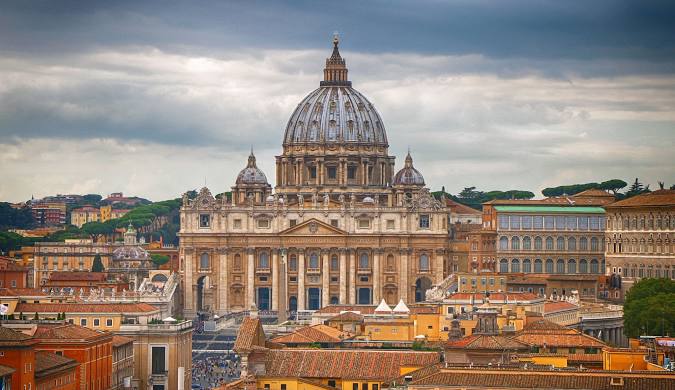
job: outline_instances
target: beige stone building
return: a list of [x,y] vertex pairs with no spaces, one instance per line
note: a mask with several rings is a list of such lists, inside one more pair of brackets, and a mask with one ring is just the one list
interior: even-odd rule
[[252,152],[247,165],[237,177],[230,199],[215,199],[207,188],[203,188],[195,199],[184,197],[181,211],[180,256],[185,315],[189,317],[199,312],[223,313],[250,309],[254,304],[260,310],[282,311],[315,310],[332,303],[351,304],[371,304],[382,299],[393,305],[401,299],[407,302],[423,300],[426,290],[443,279],[445,269],[457,269],[448,263],[448,211],[444,203],[433,198],[426,187],[422,174],[414,167],[411,155],[407,155],[403,168],[396,173],[394,159],[388,152],[388,143],[383,121],[372,104],[350,85],[345,61],[340,55],[336,38],[332,55],[328,58],[320,86],[299,103],[288,122],[282,141],[282,153],[276,159],[276,184],[274,193],[264,173],[258,167]]
[[650,193],[646,193],[610,204],[605,207],[607,215],[607,224],[605,232],[606,243],[605,254],[607,265],[607,275],[611,276],[609,283],[614,289],[612,299],[622,299],[626,291],[638,280],[644,278],[675,278],[675,190],[659,190]]

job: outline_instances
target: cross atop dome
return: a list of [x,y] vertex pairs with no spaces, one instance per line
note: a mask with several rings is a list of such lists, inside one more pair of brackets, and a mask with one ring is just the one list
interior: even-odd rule
[[336,31],[333,35],[333,51],[330,57],[326,59],[326,65],[324,69],[324,80],[320,82],[320,86],[351,86],[351,82],[348,79],[348,71],[345,60],[341,56],[339,52],[339,36]]

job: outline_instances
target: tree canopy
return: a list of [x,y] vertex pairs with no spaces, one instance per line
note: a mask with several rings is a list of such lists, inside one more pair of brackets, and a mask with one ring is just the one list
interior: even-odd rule
[[580,184],[565,185],[546,188],[542,190],[542,194],[547,197],[550,197],[566,195],[574,195],[590,189],[599,189],[613,192],[616,196],[619,190],[627,186],[625,181],[618,179],[612,179],[599,183],[595,182]]
[[637,337],[641,335],[675,335],[675,281],[665,278],[648,278],[638,282],[627,292],[624,307],[624,333],[629,337]]
[[0,230],[13,229],[29,229],[35,227],[36,222],[29,207],[15,208],[12,205],[6,202],[0,202]]
[[479,210],[482,208],[482,203],[497,199],[530,199],[534,197],[533,193],[529,191],[518,190],[498,191],[493,191],[485,192],[477,190],[476,187],[466,187],[456,196],[455,196],[444,191],[434,192],[433,195],[439,199],[444,194],[455,201],[473,208]]
[[169,256],[165,255],[157,254],[151,254],[151,260],[155,265],[160,266],[167,263],[169,260]]

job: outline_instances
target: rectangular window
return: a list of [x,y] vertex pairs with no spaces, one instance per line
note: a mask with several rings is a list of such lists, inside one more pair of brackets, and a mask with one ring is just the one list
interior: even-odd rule
[[333,166],[330,166],[327,168],[328,178],[332,180],[336,179],[337,175],[337,168]]
[[359,390],[359,388],[358,383],[353,383],[352,390]]
[[555,229],[558,230],[565,230],[565,217],[563,216],[556,216],[555,219]]
[[533,219],[533,228],[536,230],[541,230],[543,227],[543,217],[541,216],[534,216]]
[[234,229],[241,229],[242,227],[242,220],[240,219],[234,219],[233,224]]
[[310,167],[309,168],[309,175],[311,179],[316,179],[317,173],[316,167],[312,166]]
[[356,179],[356,167],[354,166],[349,166],[347,170],[347,178],[351,180]]
[[378,390],[378,386],[379,388],[378,384],[374,384],[371,386],[372,390]]
[[151,356],[152,362],[151,360],[152,366],[152,374],[162,374],[166,373],[165,358],[165,347],[159,347],[153,346]]
[[200,228],[206,228],[210,227],[210,215],[208,214],[200,214],[199,219],[199,224]]
[[547,230],[553,230],[554,228],[554,217],[552,216],[545,216],[544,219],[544,229]]
[[337,228],[338,226],[339,221],[336,219],[331,219],[330,223],[331,225],[332,226]]
[[524,216],[521,218],[522,228],[524,230],[530,230],[532,227],[532,216]]
[[368,383],[362,383],[361,386],[361,390],[368,390]]
[[96,318],[93,321],[93,326],[97,327],[100,326],[100,319]]
[[370,228],[370,220],[368,219],[360,219],[359,218],[358,223],[359,228],[364,229]]
[[395,221],[392,219],[387,219],[386,222],[386,229],[389,230],[394,230],[395,226]]
[[588,230],[588,217],[578,217],[578,229],[581,230]]
[[266,390],[270,390],[270,384],[264,384],[264,389]]
[[87,319],[83,318],[81,319],[80,320],[80,326],[86,327],[87,325]]
[[568,216],[566,219],[567,229],[570,230],[577,230],[577,218]]
[[16,288],[17,287],[16,280],[11,280],[11,286],[12,288]]
[[600,224],[599,218],[597,216],[593,216],[591,217],[590,218],[590,230],[599,230]]
[[429,229],[430,227],[430,219],[429,215],[423,214],[421,214],[419,220],[419,227],[422,229]]
[[333,387],[335,388],[336,386],[336,381],[334,380],[328,380],[328,386]]
[[107,318],[109,319],[106,319],[106,326],[108,327],[112,327],[113,325],[113,320],[111,318]]
[[510,218],[510,228],[513,230],[520,230],[521,222],[521,217],[518,215],[511,215]]
[[[287,389],[287,385],[285,384],[281,384],[281,390],[285,390]],[[356,390],[358,390],[357,388]]]
[[508,229],[509,227],[509,216],[507,215],[499,215],[498,220],[498,224],[500,229]]
[[257,222],[258,228],[261,228],[266,229],[270,227],[270,220],[268,219],[258,219]]

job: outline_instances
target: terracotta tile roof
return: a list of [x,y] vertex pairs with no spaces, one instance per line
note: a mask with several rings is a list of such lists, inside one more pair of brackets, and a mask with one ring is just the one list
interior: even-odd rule
[[574,354],[567,354],[563,356],[567,356],[569,362],[603,362],[603,357],[602,353],[594,354],[587,354],[578,353]]
[[131,338],[123,336],[113,335],[112,342],[113,347],[119,347],[126,344],[133,343],[134,340]]
[[101,282],[106,281],[106,274],[99,272],[91,272],[69,271],[65,271],[63,272],[51,272],[49,279],[51,281],[97,281]]
[[0,326],[0,346],[22,345],[24,344],[28,345],[30,342],[31,336],[25,334],[21,332],[2,326]]
[[455,349],[459,348],[464,349],[495,350],[529,350],[530,346],[513,338],[497,335],[491,335],[475,334],[455,341],[449,341],[444,345],[448,349]]
[[339,330],[322,324],[304,327],[303,327],[290,334],[277,337],[271,340],[272,342],[284,344],[297,344],[320,343],[338,343],[345,339],[351,338],[351,335],[347,332],[343,332]]
[[562,301],[558,301],[552,302],[548,301],[544,303],[544,312],[545,314],[557,312],[570,310],[574,310],[580,307],[570,302]]
[[[529,292],[516,292],[502,293],[496,292],[498,293],[490,293],[489,298],[491,302],[498,301],[503,301],[507,300],[512,302],[519,301],[528,301],[540,299],[537,295]],[[486,294],[482,293],[477,293],[466,292],[462,293],[454,293],[448,296],[445,300],[470,300],[472,296],[476,300],[483,300],[486,298]]]
[[449,198],[446,198],[446,206],[450,208],[452,212],[459,214],[475,214],[482,215],[482,211],[474,209],[470,207],[455,201]]
[[239,329],[237,337],[235,341],[233,349],[236,351],[249,351],[258,348],[265,348],[266,344],[264,331],[260,319],[258,318],[245,317]]
[[15,372],[15,370],[14,368],[2,365],[0,365],[0,377],[4,377],[9,375]]
[[330,318],[329,321],[334,322],[363,322],[364,318],[362,315],[356,313],[350,312],[345,312]]
[[570,347],[583,348],[587,347],[591,348],[601,348],[607,345],[592,337],[581,333],[575,334],[554,334],[532,333],[521,333],[513,337],[514,339],[527,344],[535,346],[560,347]]
[[65,323],[67,324],[39,324],[34,334],[34,338],[39,339],[50,339],[73,340],[71,339],[87,340],[105,337],[110,337],[112,341],[112,334],[105,332],[93,330],[88,328],[73,324]]
[[[616,389],[627,390],[670,390],[675,389],[675,376],[664,374],[628,372],[598,371],[529,370],[515,369],[452,369],[445,369],[412,382],[411,385],[431,387],[492,388],[525,389],[575,389],[608,390]],[[612,378],[622,378],[622,386],[612,385]]]
[[59,371],[72,369],[79,365],[79,364],[76,360],[45,351],[35,351],[35,377],[41,377],[52,374]]
[[579,332],[575,330],[567,328],[563,326],[548,320],[544,319],[537,319],[537,320],[528,322],[519,333],[543,333],[566,334],[575,334]]
[[[363,315],[369,315],[374,314],[376,306],[374,305],[330,305],[322,308],[315,312],[315,314],[331,314],[333,313],[338,314],[346,311],[357,312]],[[432,306],[422,306],[410,305],[409,308],[412,314],[422,314],[424,313],[433,314],[437,312],[437,308]]]
[[71,313],[150,313],[160,311],[155,307],[145,303],[18,303],[15,312],[34,313],[34,312],[43,313],[58,313],[62,312]]
[[0,288],[0,296],[14,296],[18,297],[23,296],[48,296],[48,294],[43,292],[39,289],[27,288]]
[[322,349],[318,350],[296,349],[270,350],[266,360],[266,377],[334,378],[357,380],[375,380],[386,381],[399,377],[401,367],[422,367],[438,363],[440,359],[440,354],[435,352],[399,351],[353,350],[336,350]]
[[634,207],[671,207],[675,206],[675,190],[659,190],[648,193],[645,193],[607,205],[606,208],[611,209],[611,208]]
[[555,205],[560,206],[602,206],[609,203],[613,200],[609,198],[591,197],[560,196],[558,197],[553,197],[541,199],[504,200],[494,200],[483,203],[485,205],[511,205],[534,206],[538,205],[547,206]]
[[611,198],[612,200],[616,199],[614,195],[606,191],[599,189],[592,188],[581,192],[574,195],[572,197],[576,198],[583,197],[588,197],[607,198]]

